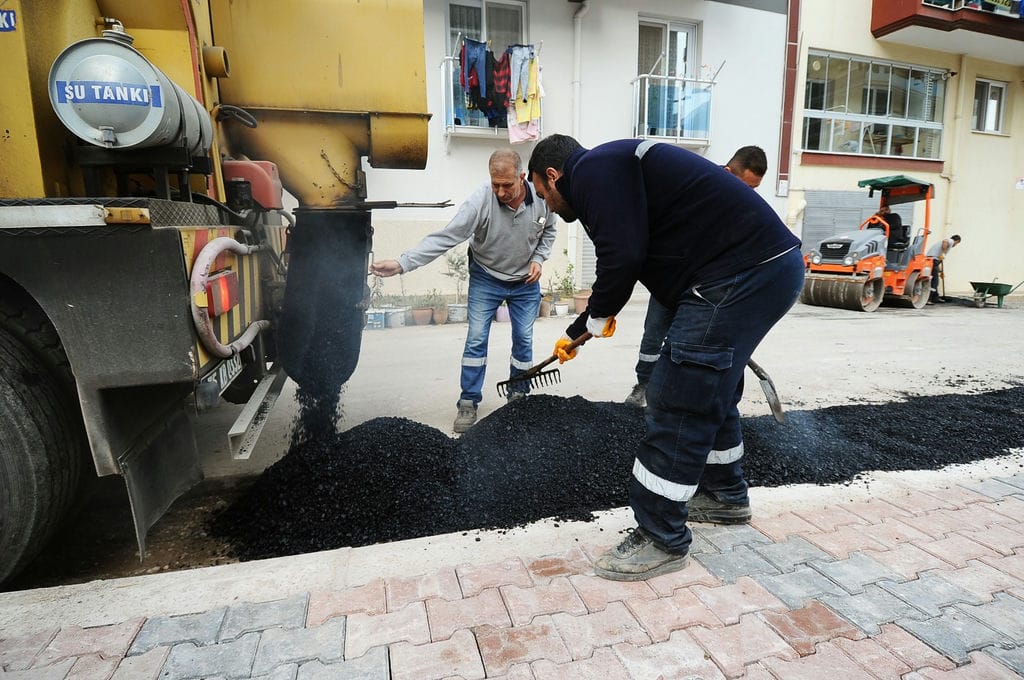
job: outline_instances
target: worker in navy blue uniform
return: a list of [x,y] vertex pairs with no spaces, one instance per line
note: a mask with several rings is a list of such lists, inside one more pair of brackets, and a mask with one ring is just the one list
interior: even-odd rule
[[641,282],[658,302],[675,312],[647,390],[646,435],[637,452],[627,492],[639,527],[595,562],[595,573],[608,579],[636,581],[684,568],[692,538],[686,520],[741,524],[752,517],[742,468],[743,442],[738,408],[746,363],[769,330],[793,306],[803,286],[804,266],[798,240],[757,192],[749,191],[739,178],[701,156],[673,145],[633,139],[614,141],[587,150],[571,137],[553,134],[537,144],[527,167],[538,195],[568,223],[578,219],[596,248],[596,275],[588,305],[556,343],[555,352],[563,362],[577,355],[568,343],[589,331],[596,338],[609,337],[615,330],[615,316],[629,299],[636,283]]

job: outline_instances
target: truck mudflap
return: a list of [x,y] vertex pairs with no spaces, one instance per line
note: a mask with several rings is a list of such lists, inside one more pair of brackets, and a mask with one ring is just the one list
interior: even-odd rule
[[197,484],[203,479],[196,442],[187,414],[180,408],[160,421],[124,455],[119,460],[129,497],[141,562],[145,555],[146,534],[176,499]]

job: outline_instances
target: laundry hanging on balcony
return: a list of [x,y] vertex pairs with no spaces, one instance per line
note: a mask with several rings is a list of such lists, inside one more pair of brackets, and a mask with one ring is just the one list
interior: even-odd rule
[[478,111],[486,118],[490,127],[508,127],[511,144],[539,139],[541,109],[541,99],[544,95],[539,57],[540,49],[531,44],[509,46],[497,59],[487,43],[465,37],[460,48],[459,61],[459,81],[463,94],[463,102],[467,110]]
[[460,52],[460,82],[463,92],[466,109],[478,111],[486,117],[490,127],[503,127],[506,121],[507,95],[507,86],[508,76],[504,76],[504,89],[496,85],[496,72],[503,68],[507,71],[506,55],[501,56],[506,65],[502,68],[487,44],[465,37]]
[[506,51],[510,64],[509,104],[507,125],[511,144],[538,140],[540,135],[541,101],[544,95],[541,77],[540,50],[532,45],[512,45]]

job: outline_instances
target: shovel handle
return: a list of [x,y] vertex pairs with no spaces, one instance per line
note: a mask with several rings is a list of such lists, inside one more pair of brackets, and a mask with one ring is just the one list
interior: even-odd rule
[[766,372],[752,359],[748,359],[747,365],[755,374],[759,379],[764,380],[770,380],[770,379]]

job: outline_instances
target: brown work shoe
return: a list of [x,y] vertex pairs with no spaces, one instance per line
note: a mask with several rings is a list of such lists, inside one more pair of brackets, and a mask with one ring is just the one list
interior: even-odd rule
[[627,536],[616,546],[610,549],[596,560],[594,569],[597,576],[614,581],[639,581],[683,569],[688,564],[688,553],[677,554],[665,551],[642,529],[638,527],[630,530]]
[[741,524],[750,522],[752,517],[749,502],[741,504],[732,504],[720,501],[710,494],[699,492],[686,502],[688,513],[688,521],[724,524]]
[[465,432],[477,421],[477,406],[470,400],[460,400],[458,404],[458,413],[453,425],[453,431],[460,434]]

